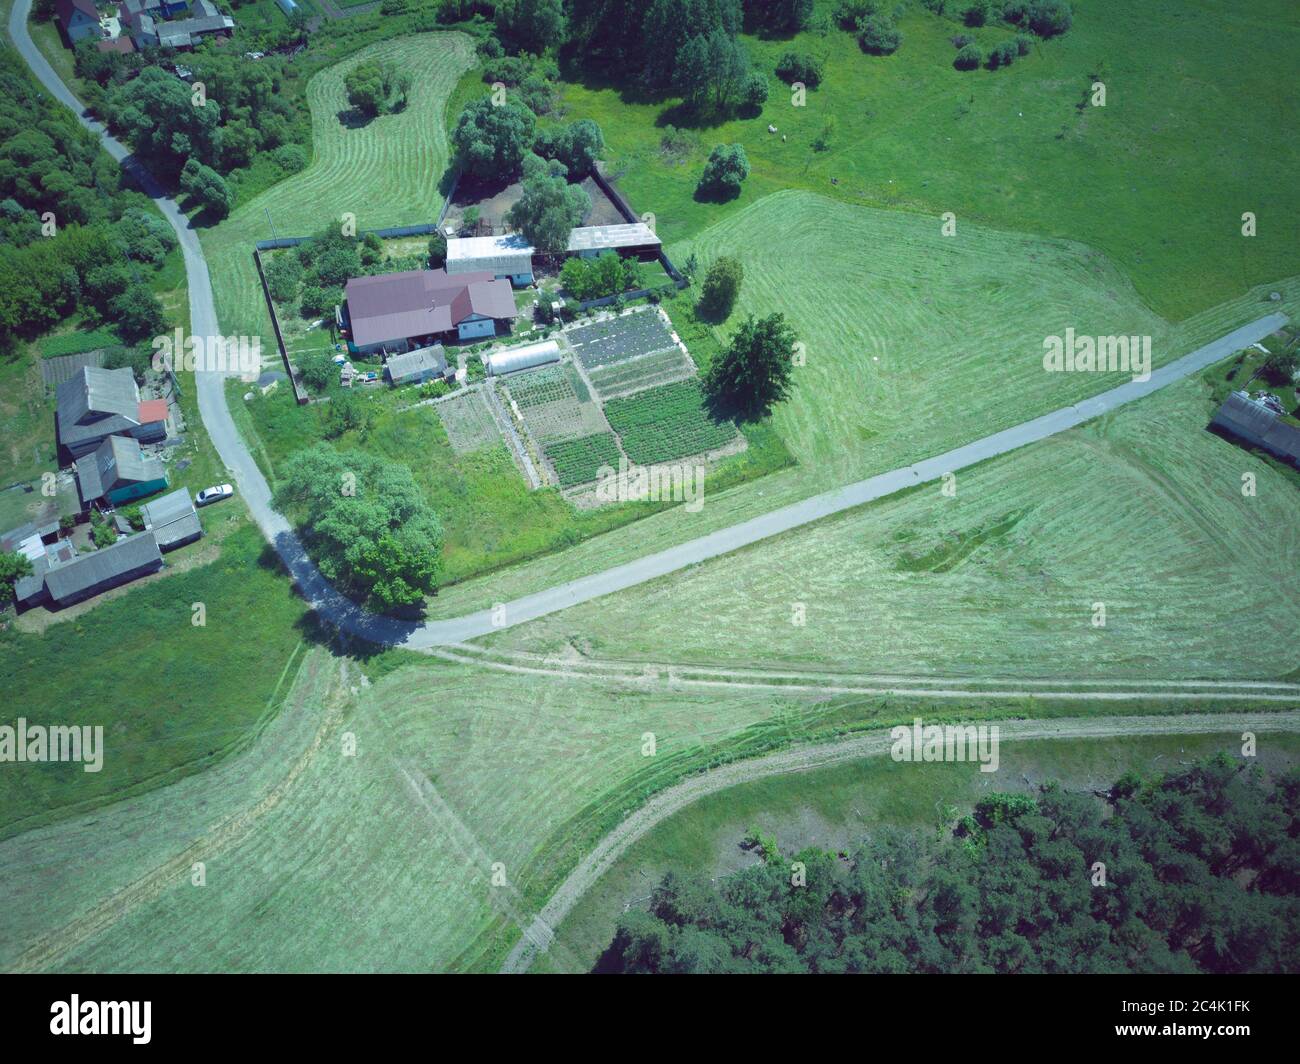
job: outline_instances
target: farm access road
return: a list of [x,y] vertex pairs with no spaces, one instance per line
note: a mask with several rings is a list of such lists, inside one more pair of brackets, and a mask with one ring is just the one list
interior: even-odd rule
[[[835,489],[639,559],[460,617],[414,623],[371,613],[336,591],[314,565],[286,518],[274,508],[271,490],[234,424],[225,394],[226,373],[201,368],[195,375],[200,414],[216,450],[239,487],[251,515],[290,572],[301,594],[321,617],[346,632],[375,643],[423,650],[469,640],[644,583],[976,464],[1070,429],[1195,373],[1276,331],[1288,318],[1276,312],[1252,322],[1154,371],[1148,381],[1131,381],[1093,397],[914,464]],[[136,158],[99,123],[90,117],[33,44],[26,26],[32,0],[14,0],[8,30],[20,54],[51,93],[69,108],[156,202],[180,240],[187,274],[192,333],[199,336],[220,335],[208,270],[197,235],[182,212]]]

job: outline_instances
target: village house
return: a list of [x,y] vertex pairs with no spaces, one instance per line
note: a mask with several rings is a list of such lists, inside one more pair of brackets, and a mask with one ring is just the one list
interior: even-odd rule
[[441,270],[417,270],[356,278],[347,282],[339,323],[351,354],[401,353],[451,339],[463,341],[495,336],[499,328],[508,332],[516,311],[511,284],[485,271],[451,276]]
[[160,399],[142,401],[132,371],[128,368],[111,370],[87,365],[77,374],[58,384],[56,391],[56,424],[59,447],[73,458],[79,458],[97,449],[103,440],[112,435],[125,435],[141,442],[156,442],[166,438],[168,412],[167,401]]

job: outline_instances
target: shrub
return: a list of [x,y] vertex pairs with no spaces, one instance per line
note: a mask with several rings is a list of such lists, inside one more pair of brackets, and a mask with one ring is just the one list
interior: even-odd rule
[[276,149],[272,154],[273,161],[287,173],[296,173],[306,168],[308,159],[305,150],[298,144],[286,144]]
[[835,9],[834,19],[845,29],[853,30],[863,18],[877,14],[880,8],[879,0],[840,0]]
[[743,181],[748,175],[750,169],[744,147],[739,144],[714,146],[697,185],[697,194],[705,198],[733,198],[738,195]]
[[965,24],[972,27],[980,27],[986,25],[992,15],[990,0],[977,0],[967,8],[964,14]]
[[968,34],[957,34],[950,39],[955,48],[960,49],[975,43],[975,38]]
[[1018,55],[1023,56],[1027,55],[1030,51],[1032,46],[1032,39],[1024,35],[1017,35],[1015,39],[1015,43]]
[[818,58],[803,52],[788,51],[782,55],[775,68],[776,75],[787,84],[802,82],[806,87],[813,88],[820,84],[823,76],[823,62]]
[[303,275],[303,269],[296,256],[289,254],[276,255],[264,268],[268,286],[272,299],[278,303],[289,304],[297,294],[298,287]]
[[957,69],[964,70],[977,69],[982,61],[982,54],[979,48],[972,43],[963,47],[958,53],[954,61],[954,65]]
[[892,19],[882,16],[873,15],[860,20],[857,25],[857,37],[860,47],[867,52],[880,55],[891,54],[901,46],[902,36]]
[[989,69],[994,69],[1011,65],[1019,54],[1015,41],[1004,41],[993,48],[989,54],[987,62]]
[[766,76],[756,70],[752,70],[744,76],[739,93],[739,101],[741,110],[756,114],[769,97],[769,84]]

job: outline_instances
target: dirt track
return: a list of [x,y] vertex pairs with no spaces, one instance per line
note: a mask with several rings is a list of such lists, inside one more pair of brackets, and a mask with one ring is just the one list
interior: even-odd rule
[[[591,853],[570,873],[525,932],[500,969],[505,973],[525,973],[540,952],[538,941],[551,941],[556,929],[583,896],[631,845],[672,815],[701,798],[738,784],[786,773],[811,770],[863,757],[880,756],[889,751],[891,742],[888,732],[879,732],[826,744],[794,749],[751,760],[725,765],[689,778],[657,795],[606,835]],[[1001,740],[1106,738],[1126,735],[1201,734],[1222,731],[1237,734],[1244,730],[1300,732],[1300,711],[1269,713],[1144,716],[999,722]]]

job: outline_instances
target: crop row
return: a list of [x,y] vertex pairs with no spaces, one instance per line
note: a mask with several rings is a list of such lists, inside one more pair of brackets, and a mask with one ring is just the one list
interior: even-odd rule
[[605,407],[606,417],[621,439],[629,460],[639,464],[651,464],[697,454],[723,446],[735,438],[735,428],[730,422],[713,420],[706,408],[703,393],[697,380],[692,379],[651,388],[627,397],[610,400]]
[[565,487],[587,483],[596,479],[598,472],[602,466],[617,468],[619,461],[619,453],[617,443],[612,433],[605,432],[583,437],[546,444],[546,456],[554,468],[561,485]]

